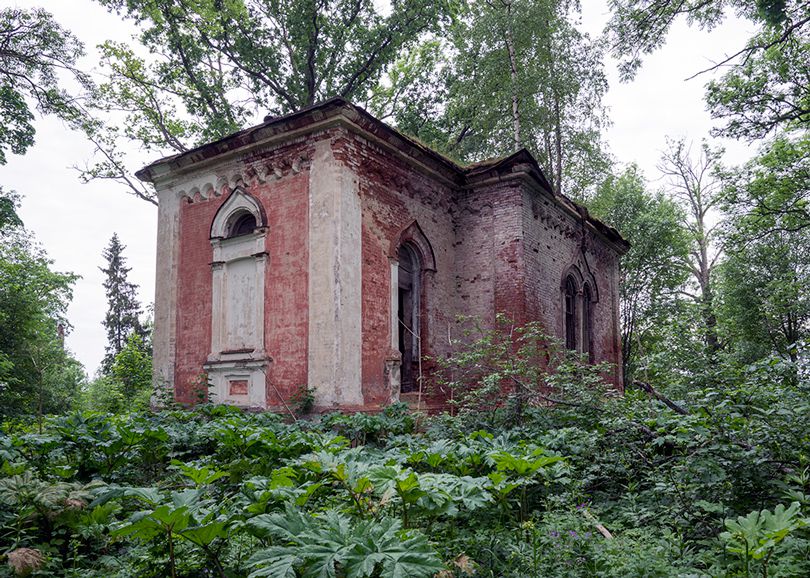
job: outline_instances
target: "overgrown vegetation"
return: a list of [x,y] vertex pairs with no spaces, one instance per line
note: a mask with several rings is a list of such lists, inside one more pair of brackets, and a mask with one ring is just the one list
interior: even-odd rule
[[512,407],[430,418],[419,431],[405,406],[393,406],[378,416],[330,414],[319,422],[286,422],[276,414],[250,414],[224,406],[202,405],[193,410],[118,414],[76,413],[47,419],[41,434],[32,422],[6,422],[0,435],[0,550],[7,561],[3,573],[73,576],[237,576],[309,577],[480,576],[802,576],[810,573],[810,466],[807,454],[810,419],[807,368],[776,358],[735,370],[717,368],[714,386],[685,391],[675,400],[635,390],[614,397],[594,383],[582,387],[577,376],[587,369],[574,360],[562,361],[553,374],[539,376],[542,387],[566,403],[527,403],[517,420]]
[[[19,196],[0,190],[0,418],[0,575],[340,578],[586,576],[801,577],[810,575],[810,372],[806,345],[810,336],[810,203],[807,59],[810,4],[793,0],[660,2],[613,0],[607,36],[593,40],[578,29],[579,3],[522,0],[394,3],[387,12],[374,3],[292,1],[282,6],[259,1],[96,0],[137,27],[135,44],[108,41],[101,47],[103,80],[98,87],[76,66],[84,45],[41,10],[1,9],[0,34],[7,48],[0,58],[0,164],[34,144],[33,110],[55,115],[86,135],[98,155],[82,176],[117,182],[142,199],[156,204],[154,192],[130,177],[125,147],[179,153],[243,127],[266,113],[286,113],[333,95],[349,97],[455,159],[471,161],[528,147],[539,160],[554,190],[575,197],[632,243],[621,263],[620,309],[625,396],[605,388],[601,379],[611,368],[588,365],[553,343],[540,325],[473,329],[442,364],[455,415],[418,419],[400,404],[377,415],[331,415],[291,424],[274,414],[251,414],[203,403],[193,410],[149,412],[151,345],[117,237],[106,250],[109,346],[101,374],[89,383],[63,342],[74,275],[57,272],[17,215]],[[601,54],[610,48],[628,79],[679,17],[709,29],[721,22],[734,9],[756,28],[745,45],[730,48],[724,75],[709,80],[705,99],[718,135],[757,142],[758,154],[741,168],[726,167],[711,142],[691,152],[687,140],[672,141],[661,162],[664,190],[653,191],[637,167],[615,168],[601,132],[608,118],[601,101],[608,88]],[[315,394],[304,385],[290,402],[297,415],[311,410]],[[207,401],[206,375],[195,383],[201,403]],[[53,86],[72,78],[76,95]]]

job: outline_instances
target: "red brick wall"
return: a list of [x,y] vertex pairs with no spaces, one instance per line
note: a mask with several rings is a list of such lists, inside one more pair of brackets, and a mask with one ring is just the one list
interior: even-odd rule
[[[357,175],[362,209],[362,327],[363,341],[362,364],[362,385],[365,404],[372,407],[391,402],[392,393],[386,388],[385,361],[393,352],[391,347],[390,274],[390,258],[402,231],[416,221],[433,247],[437,271],[424,274],[422,299],[426,314],[421,323],[422,349],[423,356],[443,355],[447,348],[447,324],[454,319],[454,252],[455,236],[452,218],[452,192],[447,186],[425,176],[389,153],[361,138],[345,131],[335,138],[336,156],[352,168]],[[423,363],[423,370],[426,375],[431,369],[431,363]]]
[[[565,212],[544,194],[526,187],[523,193],[524,256],[526,263],[526,294],[529,317],[539,319],[546,327],[548,332],[562,339],[565,333],[562,289],[563,279],[571,266],[578,262],[582,263],[581,248],[583,225],[580,219]],[[596,363],[607,362],[616,365],[616,369],[609,377],[613,383],[619,385],[620,351],[618,347],[618,328],[616,322],[618,314],[616,310],[618,260],[615,253],[603,246],[603,242],[591,230],[585,228],[585,258],[598,288],[599,301],[592,305],[593,358]]]
[[198,396],[194,390],[200,379],[207,356],[210,352],[211,336],[212,248],[210,242],[210,227],[216,211],[224,199],[218,198],[204,200],[197,196],[195,202],[181,201],[180,220],[180,247],[178,261],[178,282],[176,340],[175,397],[180,403],[195,403]]
[[478,317],[493,324],[495,313],[502,313],[519,324],[526,320],[526,303],[523,280],[524,260],[522,248],[522,194],[520,184],[514,181],[499,184],[479,186],[471,190],[462,192],[458,201],[456,278],[459,291],[456,306],[459,313]]
[[265,347],[272,360],[267,375],[267,402],[270,407],[282,405],[279,395],[286,401],[301,386],[307,384],[308,306],[308,194],[309,172],[305,170],[257,188],[258,196],[267,213],[269,228],[266,246],[269,256],[266,270],[265,291]]
[[[262,204],[267,218],[268,229],[266,247],[268,254],[265,283],[265,349],[272,359],[267,371],[267,402],[270,407],[281,406],[279,395],[286,399],[302,385],[307,383],[308,279],[308,194],[309,170],[305,163],[293,171],[290,159],[306,158],[310,144],[300,144],[258,153],[239,163],[237,169],[243,174],[251,174],[244,168],[269,163],[281,167],[282,178],[271,177],[265,182],[253,179],[243,184],[244,188]],[[193,203],[183,201],[180,214],[180,251],[179,255],[175,387],[177,400],[185,403],[193,403],[198,399],[192,388],[203,370],[211,346],[212,250],[210,242],[210,228],[216,212],[228,196],[227,186],[223,195],[202,199],[198,195]],[[223,174],[230,174],[235,167],[231,165],[222,169]]]
[[[463,189],[424,174],[391,152],[343,128],[333,128],[283,148],[256,152],[246,159],[222,168],[223,174],[258,174],[244,169],[267,164],[282,167],[282,176],[262,182],[252,176],[244,188],[263,205],[268,221],[267,262],[265,286],[265,344],[272,361],[267,372],[267,406],[277,408],[307,381],[309,167],[296,159],[295,171],[290,159],[309,158],[315,138],[330,138],[336,156],[357,174],[362,215],[362,389],[367,410],[389,403],[393,394],[386,387],[385,360],[391,357],[390,264],[401,232],[416,220],[433,247],[436,271],[424,274],[422,298],[427,314],[422,320],[423,355],[444,356],[449,350],[448,337],[459,338],[456,315],[473,315],[493,324],[495,312],[502,312],[519,323],[539,318],[552,334],[563,336],[561,281],[565,270],[578,258],[582,223],[518,179],[509,179]],[[195,402],[192,385],[199,377],[211,346],[211,262],[210,225],[226,195],[184,203],[181,209],[175,381],[178,401]],[[617,315],[617,256],[589,231],[586,237],[586,258],[596,278],[600,300],[594,307],[594,360],[619,362]],[[432,370],[431,363],[422,366],[426,374]],[[618,382],[619,372],[610,376]]]

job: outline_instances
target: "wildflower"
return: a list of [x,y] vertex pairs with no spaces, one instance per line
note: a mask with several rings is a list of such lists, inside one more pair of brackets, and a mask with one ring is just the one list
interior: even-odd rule
[[549,533],[552,538],[559,538],[559,532],[555,530],[553,530]]
[[578,536],[577,532],[573,530],[569,530],[569,535],[576,539]]
[[69,498],[64,501],[66,508],[71,509],[83,509],[88,505],[84,500],[77,498]]
[[476,569],[475,566],[475,562],[470,558],[466,554],[462,553],[452,563],[462,572],[469,575],[475,574]]
[[41,568],[44,562],[44,556],[39,550],[28,548],[19,548],[7,553],[8,563],[13,569],[16,576],[29,576],[32,572]]

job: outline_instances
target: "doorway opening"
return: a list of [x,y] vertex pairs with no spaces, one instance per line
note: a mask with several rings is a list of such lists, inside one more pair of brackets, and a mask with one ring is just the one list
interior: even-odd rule
[[418,254],[407,244],[403,244],[398,251],[398,341],[401,358],[400,384],[401,392],[409,392],[417,390],[418,364],[421,354],[420,331],[420,318],[421,264]]

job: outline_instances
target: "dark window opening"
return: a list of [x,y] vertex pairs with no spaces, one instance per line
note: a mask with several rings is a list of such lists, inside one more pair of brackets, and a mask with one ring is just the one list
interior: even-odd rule
[[413,391],[417,388],[418,364],[420,353],[419,333],[420,307],[420,282],[421,268],[419,258],[412,248],[406,245],[399,247],[398,256],[398,310],[397,314],[398,322],[398,341],[401,358],[401,370],[400,374],[401,392],[407,392]]
[[566,280],[564,295],[565,335],[565,348],[576,351],[577,347],[576,320],[576,307],[577,291],[576,284],[573,278],[569,276]]
[[593,362],[592,340],[593,336],[592,330],[593,318],[592,294],[589,286],[585,285],[583,292],[583,304],[582,308],[583,322],[582,347],[584,352],[588,354],[589,362]]
[[236,219],[230,229],[229,238],[252,234],[257,225],[255,216],[250,213],[246,213]]

